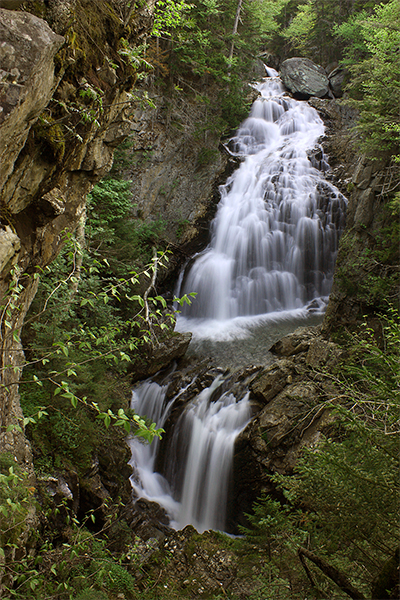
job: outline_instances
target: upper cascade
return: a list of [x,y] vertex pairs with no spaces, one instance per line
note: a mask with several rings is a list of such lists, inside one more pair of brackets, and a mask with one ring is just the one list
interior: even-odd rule
[[[188,264],[181,279],[180,295],[192,292],[197,294],[191,306],[185,306],[181,315],[192,318],[226,320],[241,316],[250,316],[302,308],[314,299],[327,297],[330,293],[339,238],[345,223],[346,198],[330,183],[324,179],[324,172],[329,168],[317,141],[324,135],[324,125],[316,110],[306,103],[289,97],[275,71],[268,69],[269,77],[255,87],[261,93],[253,105],[249,116],[242,124],[228,145],[231,153],[243,158],[242,164],[220,189],[221,199],[211,229],[211,240],[209,246]],[[321,156],[318,161],[314,155],[317,148]]]

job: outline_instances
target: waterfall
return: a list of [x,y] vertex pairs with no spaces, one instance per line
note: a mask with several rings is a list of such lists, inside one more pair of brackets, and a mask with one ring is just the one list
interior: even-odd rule
[[[164,507],[173,520],[176,520],[179,510],[179,504],[174,501],[169,484],[165,478],[155,470],[155,463],[159,446],[159,438],[154,438],[151,444],[145,443],[132,436],[128,441],[132,452],[130,463],[133,467],[134,474],[131,478],[132,489],[139,498],[144,497],[159,504]],[[146,381],[133,391],[131,405],[136,414],[147,417],[157,424],[157,428],[163,427],[173,402],[165,404],[165,399],[168,386]]]
[[226,320],[241,316],[249,316],[298,309],[315,299],[328,297],[331,288],[339,236],[344,226],[346,199],[335,187],[324,180],[324,172],[328,167],[323,159],[316,168],[311,152],[324,132],[324,126],[316,110],[306,103],[287,97],[277,76],[267,78],[257,86],[260,96],[254,103],[250,113],[228,145],[231,153],[242,159],[241,165],[220,189],[221,198],[213,225],[210,245],[190,262],[183,275],[178,296],[195,291],[197,295],[192,304],[183,308],[181,315],[192,318]]
[[[217,393],[224,380],[218,375],[211,385],[200,392],[185,409],[176,423],[169,453],[169,467],[164,475],[155,471],[155,462],[159,446],[158,440],[154,440],[150,446],[135,438],[129,440],[132,453],[131,463],[134,468],[132,479],[132,485],[136,495],[156,502],[163,506],[171,517],[172,525],[177,528],[182,528],[188,524],[194,525],[199,532],[211,529],[224,530],[226,525],[226,512],[229,486],[232,474],[233,453],[235,438],[248,422],[251,415],[247,392],[239,402],[232,393]],[[179,394],[169,401],[166,400],[168,384],[161,386],[154,382],[146,381],[133,392],[132,407],[138,414],[145,415],[152,420],[160,427],[164,425]]]
[[[190,261],[180,278],[178,295],[196,292],[196,297],[191,306],[184,306],[177,325],[181,329],[195,330],[199,322],[212,322],[206,333],[214,341],[217,324],[233,322],[243,318],[249,322],[258,315],[297,315],[308,306],[323,306],[331,288],[339,237],[344,227],[346,200],[335,187],[323,178],[328,167],[318,142],[325,130],[317,112],[305,102],[297,101],[287,96],[276,72],[269,69],[267,78],[256,87],[261,94],[254,103],[250,113],[228,145],[229,152],[241,160],[240,166],[220,189],[221,199],[211,229],[210,245]],[[131,439],[133,475],[131,484],[137,496],[156,501],[166,509],[174,527],[179,528],[191,523],[200,531],[225,528],[235,438],[251,418],[248,393],[238,394],[225,390],[223,377],[219,376],[186,405],[176,423],[166,449],[168,460],[162,474],[156,471],[156,460],[160,447],[156,439],[150,447],[135,439]],[[132,408],[140,415],[145,415],[161,427],[166,423],[182,391],[167,401],[169,386],[147,381],[133,392]]]

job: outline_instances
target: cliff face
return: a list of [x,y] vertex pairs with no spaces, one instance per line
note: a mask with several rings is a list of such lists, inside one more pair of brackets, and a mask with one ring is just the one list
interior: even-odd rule
[[400,176],[398,164],[391,162],[389,157],[375,161],[363,156],[357,158],[352,171],[349,186],[349,200],[346,229],[341,240],[337,261],[335,278],[325,319],[325,326],[329,332],[348,326],[353,327],[366,315],[373,324],[379,310],[385,312],[389,306],[397,307],[400,278],[399,251],[398,239],[399,233],[399,206],[393,196],[393,191],[399,187]]
[[387,153],[375,158],[362,155],[357,149],[352,128],[356,123],[357,113],[336,101],[313,98],[310,102],[319,111],[327,126],[327,134],[323,144],[332,168],[331,176],[336,184],[349,200],[346,221],[346,229],[340,241],[333,286],[324,322],[325,333],[332,333],[343,327],[354,327],[366,314],[373,323],[377,312],[387,310],[389,305],[397,306],[400,280],[399,253],[399,203],[394,196],[400,185],[400,167]]
[[[219,133],[212,130],[211,124],[207,125],[210,109],[206,103],[197,100],[193,92],[174,91],[166,96],[150,83],[149,92],[154,108],[147,105],[138,106],[134,114],[132,127],[135,133],[130,151],[130,164],[126,174],[132,181],[133,204],[138,217],[149,220],[162,219],[168,226],[166,233],[168,240],[174,243],[185,244],[198,234],[199,221],[207,215],[215,183],[224,171],[228,163],[227,155],[218,152]],[[205,97],[212,96],[213,90],[211,86],[202,92]],[[203,125],[206,131],[200,131]],[[208,232],[208,221],[206,227]]]
[[131,106],[129,92],[136,78],[134,69],[118,53],[122,36],[137,43],[150,28],[152,5],[146,4],[137,14],[128,13],[124,3],[118,0],[96,6],[86,0],[63,2],[56,0],[39,8],[57,33],[42,19],[29,13],[0,9],[0,225],[1,364],[0,415],[0,450],[12,453],[19,462],[30,464],[29,450],[21,430],[22,416],[19,405],[18,386],[22,356],[19,334],[26,313],[35,294],[39,272],[57,255],[66,233],[74,230],[84,210],[86,195],[92,187],[111,167],[114,147],[129,133],[131,124],[126,115]]

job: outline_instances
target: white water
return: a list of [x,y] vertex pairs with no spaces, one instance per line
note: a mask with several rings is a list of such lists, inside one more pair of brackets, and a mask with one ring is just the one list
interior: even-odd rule
[[[222,394],[217,401],[212,401],[213,394],[223,382],[218,376],[210,387],[203,390],[181,415],[176,425],[171,447],[168,452],[172,462],[165,477],[155,471],[154,465],[158,448],[158,441],[154,440],[151,445],[144,444],[134,437],[129,440],[132,453],[131,463],[136,474],[132,477],[132,486],[137,496],[146,498],[163,506],[171,518],[171,525],[179,530],[190,523],[200,532],[210,529],[224,530],[226,523],[226,513],[229,484],[232,473],[233,451],[236,437],[250,419],[250,407],[247,394],[238,402],[232,394]],[[168,402],[164,401],[168,385],[161,386],[153,382],[145,382],[133,392],[132,407],[138,414],[147,416],[156,423],[159,428],[163,426],[177,397]]]
[[[339,236],[343,228],[346,200],[335,187],[325,181],[323,173],[327,166],[322,159],[318,170],[308,156],[324,132],[324,126],[316,111],[305,103],[286,97],[276,73],[269,70],[270,77],[257,86],[262,96],[253,104],[251,112],[229,144],[231,153],[243,158],[242,164],[221,189],[221,200],[212,227],[210,246],[190,262],[182,276],[178,295],[193,292],[198,293],[191,307],[185,306],[178,322],[178,329],[193,331],[196,340],[234,340],[240,345],[262,321],[275,325],[290,320],[307,319],[309,304],[313,301],[313,310],[323,307],[331,288]],[[181,528],[190,523],[201,532],[207,529],[224,529],[235,438],[251,417],[247,394],[238,401],[231,393],[217,394],[222,379],[217,378],[210,387],[204,390],[187,406],[175,425],[172,441],[168,448],[168,467],[164,476],[154,470],[159,442],[146,446],[135,439],[131,440],[132,462],[135,472],[132,483],[136,495],[158,502],[170,514],[172,527]],[[167,386],[145,381],[134,393],[132,406],[138,414],[145,415],[163,427],[177,398],[166,402]],[[257,330],[255,337],[259,346],[262,338]]]
[[212,227],[212,235],[209,247],[190,262],[183,276],[178,295],[196,292],[192,305],[183,307],[182,316],[191,318],[190,324],[178,323],[180,329],[196,329],[199,324],[192,319],[211,320],[220,324],[241,316],[250,316],[301,309],[314,299],[328,297],[331,287],[339,236],[344,225],[345,199],[335,187],[325,181],[323,173],[312,165],[307,153],[317,147],[318,139],[324,134],[324,126],[317,112],[306,103],[286,97],[280,79],[272,76],[257,86],[261,96],[254,103],[250,114],[229,144],[232,153],[243,158],[242,164],[220,189],[221,199]]
[[[135,473],[131,478],[131,484],[136,495],[140,498],[144,497],[163,506],[174,521],[178,517],[180,506],[173,498],[169,484],[163,476],[155,471],[155,462],[159,445],[159,439],[155,437],[151,444],[144,443],[133,437],[128,440],[132,454],[130,462]],[[172,406],[173,401],[165,405],[165,397],[168,385],[161,386],[154,382],[146,381],[133,391],[131,407],[139,416],[146,416],[160,428],[163,426]]]

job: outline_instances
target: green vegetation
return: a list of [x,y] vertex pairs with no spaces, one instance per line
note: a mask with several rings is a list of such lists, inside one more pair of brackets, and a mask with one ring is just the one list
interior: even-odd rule
[[[157,44],[150,47],[149,61],[156,67],[156,75],[163,74],[163,79],[171,93],[178,86],[189,84],[185,89],[186,94],[190,88],[199,102],[210,101],[213,109],[208,123],[203,125],[207,130],[227,134],[247,115],[248,109],[246,98],[248,91],[247,86],[256,57],[263,50],[271,35],[279,27],[275,19],[288,0],[264,0],[257,2],[247,2],[238,6],[236,0],[199,0],[191,4],[168,2],[157,2],[155,26],[153,32],[157,38]],[[235,18],[237,11],[240,16],[239,25],[235,28]],[[203,92],[205,87],[217,93]]]
[[312,59],[324,66],[337,62],[349,71],[347,91],[352,99],[351,104],[361,112],[357,129],[361,136],[361,145],[363,150],[375,156],[385,150],[395,154],[399,152],[399,106],[400,72],[398,56],[400,44],[400,9],[397,0],[387,0],[379,3],[363,0],[356,2],[321,0],[310,0],[302,2],[292,0],[285,6],[285,10],[278,18],[281,24],[273,43],[273,51],[282,57],[298,54]]
[[367,308],[372,311],[374,310],[385,311],[388,302],[395,302],[398,295],[399,275],[397,266],[399,257],[399,251],[398,242],[400,231],[399,217],[400,213],[400,194],[395,194],[393,198],[385,203],[381,211],[382,221],[376,231],[371,232],[350,230],[346,231],[342,237],[339,254],[339,263],[342,256],[350,255],[354,256],[353,261],[347,261],[337,269],[337,280],[340,290],[350,296],[355,296]]
[[337,35],[349,43],[349,50],[345,52],[346,62],[352,76],[347,89],[358,98],[353,104],[361,111],[357,127],[362,136],[363,149],[374,156],[385,150],[394,153],[399,153],[400,141],[399,98],[400,88],[400,67],[398,57],[400,46],[400,7],[398,2],[395,0],[376,7],[373,13],[368,16],[364,13],[354,16],[352,20],[337,29]]
[[27,359],[21,389],[21,403],[32,440],[38,468],[48,474],[64,465],[75,465],[81,473],[87,470],[98,443],[104,436],[100,422],[116,425],[129,433],[132,425],[136,433],[150,439],[156,432],[153,425],[149,425],[127,410],[127,399],[130,395],[127,374],[142,344],[157,344],[174,324],[174,316],[161,296],[148,295],[153,289],[153,277],[158,269],[163,267],[168,259],[164,251],[155,252],[149,263],[144,262],[149,256],[153,244],[162,242],[158,235],[162,227],[159,223],[138,225],[130,217],[131,207],[130,182],[109,178],[99,183],[89,195],[85,236],[78,228],[76,236],[67,237],[62,251],[50,267],[42,274],[39,288],[28,317],[23,336]]
[[[397,312],[389,308],[388,315],[380,317],[380,328],[376,331],[367,326],[350,340],[347,360],[338,366],[338,375],[325,374],[336,385],[337,393],[331,402],[331,409],[335,417],[331,432],[317,447],[306,450],[296,466],[294,476],[273,476],[274,480],[284,499],[279,501],[267,496],[260,499],[249,519],[251,527],[246,531],[248,538],[266,549],[270,581],[264,584],[269,595],[275,586],[281,586],[280,594],[272,597],[281,599],[302,597],[301,593],[317,598],[343,598],[343,592],[354,598],[391,598],[395,587],[397,561],[393,563],[399,538],[399,456],[398,449],[400,396],[399,392],[400,322]],[[303,568],[311,590],[304,591],[305,581],[299,594],[282,591],[282,581],[286,581],[287,588],[301,581]],[[347,594],[352,586],[358,595]]]
[[301,54],[325,66],[339,63],[350,71],[348,91],[360,113],[358,129],[362,136],[363,148],[372,153],[386,149],[393,153],[399,152],[399,118],[398,103],[400,80],[398,55],[400,14],[397,0],[387,0],[378,4],[369,0],[360,0],[356,2],[323,0],[263,0],[259,2],[239,2],[228,0],[198,0],[191,4],[170,2],[174,8],[169,19],[168,5],[159,1],[154,35],[158,36],[157,49],[153,55],[159,65],[163,63],[170,79],[186,79],[196,86],[196,81],[209,86],[213,81],[218,87],[219,116],[214,118],[213,127],[225,133],[237,125],[247,112],[243,82],[249,79],[251,70],[257,56],[276,55],[282,60],[287,57]]
[[[92,510],[81,523],[65,502],[48,509],[45,513],[48,529],[43,542],[39,545],[35,556],[26,556],[17,548],[26,542],[22,536],[25,519],[18,521],[24,508],[25,496],[34,492],[34,488],[26,488],[24,477],[20,474],[14,465],[7,476],[0,473],[2,490],[10,492],[8,504],[2,499],[0,506],[0,518],[2,525],[7,524],[3,529],[2,544],[8,554],[12,553],[15,559],[6,563],[5,574],[2,591],[8,599],[47,599],[68,600],[74,598],[84,600],[108,600],[116,594],[123,592],[126,599],[136,599],[136,588],[132,570],[138,568],[134,537],[125,522],[125,533],[117,559],[111,551],[107,536],[123,529],[124,523],[118,516],[119,508],[118,504],[105,503],[103,508],[107,511],[106,522],[94,533],[88,530],[89,522],[92,529],[96,524],[96,518]],[[56,523],[63,525],[61,542],[57,537]],[[42,505],[46,503],[45,491],[41,490]],[[1,456],[1,469],[6,461],[6,457]],[[21,497],[21,489],[26,490]],[[4,515],[8,510],[6,522]]]

